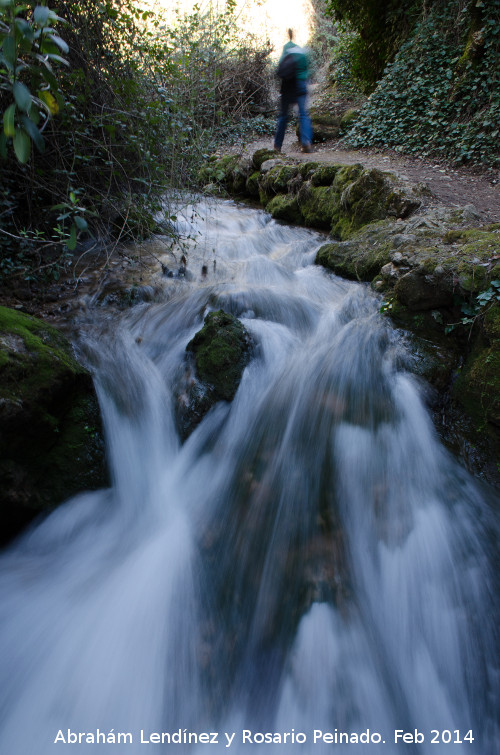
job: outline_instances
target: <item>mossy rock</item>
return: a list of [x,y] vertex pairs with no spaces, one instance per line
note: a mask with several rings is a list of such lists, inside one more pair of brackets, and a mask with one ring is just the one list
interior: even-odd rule
[[278,194],[270,200],[266,206],[266,211],[270,213],[273,218],[300,225],[303,223],[303,217],[297,196],[291,196],[287,194]]
[[234,167],[232,171],[232,183],[231,190],[238,195],[242,195],[246,194],[246,186],[247,180],[253,169],[252,163],[250,160],[240,159]]
[[357,119],[359,115],[360,110],[355,108],[350,108],[341,116],[340,121],[340,127],[342,132],[346,131],[354,124]]
[[479,429],[483,428],[490,424],[494,425],[498,434],[500,430],[500,345],[496,340],[491,346],[473,350],[454,385],[453,394],[455,398],[476,421]]
[[259,192],[262,204],[266,205],[269,200],[277,194],[283,194],[288,192],[290,182],[299,174],[299,170],[298,166],[292,165],[278,165],[259,177]]
[[433,275],[428,275],[422,270],[413,270],[406,274],[397,281],[394,291],[397,299],[412,311],[436,310],[453,306],[454,300],[453,281],[449,279],[437,278]]
[[332,217],[337,207],[338,196],[331,186],[312,186],[310,182],[303,185],[298,194],[298,200],[301,212],[303,216],[305,225],[315,228],[330,230],[332,222]]
[[242,171],[239,157],[235,155],[227,155],[215,161],[211,161],[200,169],[198,176],[198,180],[200,185],[204,186],[208,184],[217,184],[222,186],[231,192],[239,192],[245,188],[246,176],[246,172]]
[[328,140],[337,138],[339,136],[341,129],[339,116],[324,109],[312,107],[310,110],[310,115],[313,128],[313,143],[320,143]]
[[359,178],[365,170],[363,165],[359,163],[351,165],[341,165],[335,174],[335,185],[340,194],[349,184],[350,184]]
[[337,173],[341,166],[337,165],[326,165],[320,167],[313,172],[310,179],[313,186],[330,186],[333,182]]
[[264,148],[258,150],[253,154],[252,159],[252,166],[255,171],[259,171],[263,163],[268,160],[276,158],[276,152],[271,149]]
[[70,344],[60,332],[40,320],[4,307],[0,307],[0,466],[0,490],[2,529],[4,542],[14,536],[37,515],[53,508],[70,496],[82,490],[99,487],[107,483],[100,415],[91,377],[75,360]]
[[210,386],[216,400],[231,401],[236,393],[244,368],[248,362],[250,355],[251,339],[246,330],[238,319],[220,309],[207,315],[203,327],[187,345],[186,350],[193,354],[199,379]]
[[306,181],[310,179],[314,173],[316,171],[322,167],[319,162],[310,161],[302,163],[299,167],[299,171],[302,178]]
[[497,304],[490,307],[485,313],[483,321],[483,326],[487,337],[492,343],[496,340],[500,341],[500,305]]
[[259,181],[260,175],[259,171],[255,171],[250,174],[246,181],[246,190],[248,194],[252,197],[257,198],[259,197]]
[[322,266],[343,277],[354,280],[363,281],[372,281],[387,261],[387,251],[383,249],[372,248],[348,242],[335,242],[321,246],[316,255],[315,263]]
[[341,192],[340,199],[332,218],[332,235],[340,239],[346,239],[355,231],[366,224],[389,217],[405,218],[420,206],[420,201],[406,196],[395,188],[394,184],[395,178],[390,174],[386,174],[376,169],[359,170],[359,166],[351,166],[351,170],[344,168],[338,171],[335,177],[334,184]]

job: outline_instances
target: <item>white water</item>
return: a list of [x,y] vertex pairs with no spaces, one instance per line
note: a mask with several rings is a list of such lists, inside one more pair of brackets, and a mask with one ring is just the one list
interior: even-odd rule
[[[0,753],[7,755],[50,755],[61,753],[275,752],[396,753],[494,755],[499,752],[498,575],[494,570],[496,530],[484,494],[439,444],[413,379],[402,370],[404,354],[398,337],[378,314],[378,303],[365,287],[338,279],[311,264],[321,239],[313,233],[277,224],[263,213],[222,203],[197,216],[186,215],[185,229],[199,234],[188,256],[191,265],[209,264],[208,279],[168,285],[165,303],[137,306],[117,322],[101,317],[85,328],[83,348],[94,367],[106,430],[113,489],[81,495],[65,504],[2,555],[0,585]],[[257,345],[232,405],[219,403],[182,446],[174,425],[176,389],[182,376],[185,346],[202,324],[205,312],[222,307],[240,317]],[[313,731],[361,733],[378,732],[386,744],[326,744],[313,740]],[[218,744],[155,744],[150,733],[218,732]],[[304,734],[307,742],[283,745],[242,742],[242,731]],[[132,743],[65,744],[68,730],[96,735],[97,729],[106,734],[130,733]],[[395,729],[424,735],[420,743],[394,743]],[[463,743],[444,744],[448,732]],[[225,733],[236,733],[229,749]]]

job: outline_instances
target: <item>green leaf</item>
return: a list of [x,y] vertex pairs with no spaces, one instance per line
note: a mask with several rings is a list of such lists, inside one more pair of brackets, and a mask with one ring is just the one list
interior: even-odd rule
[[50,59],[63,64],[69,67],[69,62],[64,58],[57,54],[48,53],[48,58]]
[[37,127],[40,121],[40,114],[38,109],[34,102],[32,100],[32,104],[28,112],[28,116],[31,121],[36,125]]
[[15,18],[14,23],[16,28],[22,37],[30,42],[32,42],[34,38],[35,34],[34,30],[26,20],[22,18]]
[[37,6],[34,11],[34,22],[40,26],[45,26],[48,20],[49,20],[49,16],[50,12],[48,7],[44,6]]
[[68,45],[62,38],[55,34],[51,34],[50,37],[51,41],[53,41],[58,47],[62,52],[67,53],[69,52],[69,47]]
[[19,162],[24,164],[28,161],[31,151],[31,141],[25,130],[17,127],[13,140],[14,151]]
[[4,40],[2,47],[4,56],[7,62],[14,66],[17,55],[17,49],[16,42],[13,36],[8,35]]
[[76,247],[77,239],[77,230],[76,225],[73,224],[70,231],[70,235],[69,238],[66,243],[67,247],[70,251],[74,251]]
[[45,148],[45,142],[43,137],[37,128],[35,124],[30,118],[26,116],[22,116],[21,121],[26,131],[29,135],[37,148],[39,152],[44,152]]
[[80,231],[85,231],[88,229],[88,225],[86,220],[83,217],[79,216],[74,216],[74,221],[76,225]]
[[32,96],[29,90],[22,82],[16,81],[13,86],[13,92],[14,98],[20,110],[27,112],[30,108],[32,101]]
[[12,103],[5,111],[3,116],[4,132],[7,137],[13,137],[15,134],[15,123],[14,119],[16,107],[15,103]]
[[42,76],[50,86],[53,90],[57,90],[58,86],[58,83],[56,78],[50,67],[50,64],[44,60],[44,66],[40,67],[39,71]]

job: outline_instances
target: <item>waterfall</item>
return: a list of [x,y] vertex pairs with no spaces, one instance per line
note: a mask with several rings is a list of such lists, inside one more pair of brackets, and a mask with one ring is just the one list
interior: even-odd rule
[[[491,491],[479,485],[440,444],[414,378],[406,371],[403,339],[379,313],[379,301],[367,286],[340,279],[312,264],[322,236],[275,222],[267,214],[222,200],[179,208],[178,224],[185,236],[191,280],[166,280],[163,300],[139,305],[118,316],[97,309],[81,323],[81,350],[93,370],[103,416],[112,488],[82,494],[66,502],[3,553],[0,576],[0,752],[15,755],[85,752],[154,753],[250,752],[347,753],[490,755],[500,752],[498,625],[498,530]],[[254,350],[232,403],[218,402],[183,444],[176,428],[176,402],[185,364],[185,349],[208,311],[221,308],[237,316],[253,338]]]

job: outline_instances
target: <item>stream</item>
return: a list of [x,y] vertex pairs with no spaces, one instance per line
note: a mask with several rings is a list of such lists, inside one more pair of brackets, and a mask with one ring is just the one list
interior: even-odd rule
[[[140,304],[119,315],[96,309],[81,322],[80,352],[93,370],[103,416],[112,488],[75,496],[13,544],[0,558],[0,753],[7,755],[54,755],[58,753],[257,753],[427,755],[496,755],[500,750],[500,712],[498,515],[491,491],[477,482],[439,442],[415,377],[407,371],[408,355],[403,338],[379,312],[380,302],[367,286],[343,280],[312,264],[322,235],[280,224],[263,212],[216,200],[179,210],[177,224],[185,236],[190,279],[165,279],[164,300]],[[181,445],[175,413],[185,373],[185,348],[209,311],[221,308],[239,317],[254,341],[254,351],[232,403],[219,402]]]

